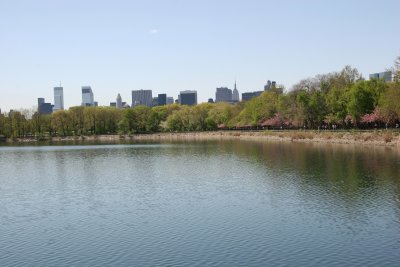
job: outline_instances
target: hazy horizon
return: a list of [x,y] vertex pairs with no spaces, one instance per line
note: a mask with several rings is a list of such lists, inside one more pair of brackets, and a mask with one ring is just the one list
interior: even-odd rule
[[0,31],[2,38],[0,45],[0,107],[3,111],[11,109],[30,108],[36,105],[38,97],[44,97],[47,102],[53,102],[53,88],[61,82],[64,89],[65,108],[81,104],[81,86],[88,85],[92,87],[95,99],[101,105],[109,105],[120,92],[124,102],[131,103],[131,90],[153,89],[153,97],[162,92],[176,99],[180,90],[197,90],[199,103],[215,97],[215,87],[227,86],[232,89],[236,78],[239,92],[262,90],[267,80],[273,80],[289,89],[300,80],[318,74],[341,70],[346,64],[355,67],[367,78],[370,73],[381,72],[392,66],[396,57],[400,55],[400,36],[395,32],[400,24],[400,1],[362,1],[344,1],[326,2],[309,0],[305,1],[209,1],[194,2],[182,1],[38,1],[10,1],[0,3]]

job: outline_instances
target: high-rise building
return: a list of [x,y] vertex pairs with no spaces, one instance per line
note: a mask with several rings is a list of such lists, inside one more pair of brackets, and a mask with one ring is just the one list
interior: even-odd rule
[[54,106],[53,110],[55,111],[59,110],[63,110],[64,108],[63,88],[63,87],[59,86],[61,87],[54,87]]
[[45,103],[45,98],[38,98],[38,107],[39,107],[43,104]]
[[158,106],[162,106],[167,104],[167,95],[165,94],[158,94]]
[[82,86],[82,106],[95,106],[95,104],[93,92],[90,86]]
[[264,87],[264,91],[266,91],[272,89],[272,88],[276,88],[276,81],[272,81],[272,82],[269,80],[268,80],[266,85]]
[[174,104],[174,98],[172,97],[167,97],[167,103],[166,101],[167,106],[169,104]]
[[370,74],[369,77],[371,79],[383,79],[383,81],[388,82],[394,81],[393,80],[393,73],[391,71],[387,71],[385,72]]
[[132,90],[132,107],[143,105],[150,107],[152,106],[152,90],[146,90],[140,89],[142,90]]
[[234,89],[232,93],[232,102],[238,102],[240,101],[239,97],[239,93],[236,86],[236,80],[235,82]]
[[152,100],[152,105],[150,106],[154,107],[158,106],[158,97],[153,97]]
[[216,88],[216,95],[215,102],[231,102],[232,100],[232,90],[227,88],[228,87],[219,87],[221,88]]
[[261,95],[264,91],[256,91],[254,92],[250,92],[242,93],[242,101],[247,101],[255,97],[257,97]]
[[122,99],[121,95],[118,93],[116,100],[116,108],[119,109],[123,108]]
[[270,89],[272,84],[273,83],[269,80],[268,80],[266,85],[264,87],[264,91],[266,91]]
[[191,90],[187,90],[185,91],[180,91],[180,95],[178,96],[178,100],[181,105],[197,105],[197,91]]
[[38,113],[41,115],[47,115],[52,113],[53,111],[53,105],[50,103],[45,103],[45,99],[43,98],[38,98]]

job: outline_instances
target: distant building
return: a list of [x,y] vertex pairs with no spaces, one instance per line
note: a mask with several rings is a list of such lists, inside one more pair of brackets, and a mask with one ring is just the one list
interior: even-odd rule
[[257,97],[261,95],[264,91],[256,91],[254,92],[250,92],[242,93],[242,101],[247,101],[255,97]]
[[227,88],[228,87],[219,87],[221,88],[216,88],[216,93],[215,102],[231,102],[232,100],[232,90]]
[[119,109],[123,108],[122,99],[120,94],[118,93],[116,100],[116,108]]
[[115,102],[110,102],[110,107],[115,107],[116,108],[117,107],[117,103]]
[[269,80],[268,80],[266,85],[264,87],[264,91],[266,91],[270,89],[272,84],[273,83]]
[[[121,105],[121,109],[130,108],[130,105],[125,102],[122,102]],[[115,104],[116,109],[117,107],[117,103],[116,102],[112,102],[111,101],[110,106],[113,106]]]
[[214,103],[214,100],[211,98],[209,98],[208,101],[208,103]]
[[238,102],[240,101],[239,97],[239,93],[236,86],[236,80],[235,82],[234,89],[232,93],[232,102]]
[[151,107],[155,107],[158,106],[158,97],[153,97],[152,99],[152,103]]
[[244,92],[246,93],[242,93],[242,101],[247,101],[253,98],[254,97],[255,97],[254,93],[252,92]]
[[166,105],[167,104],[168,105],[169,104],[173,104],[174,102],[174,98],[172,97],[167,97]]
[[143,105],[150,107],[152,106],[152,90],[146,90],[140,89],[142,90],[132,90],[132,107]]
[[52,113],[53,111],[53,105],[50,103],[45,103],[45,99],[43,98],[38,98],[38,113],[41,115],[47,115]]
[[55,111],[59,110],[63,110],[64,108],[63,88],[64,87],[54,87],[54,106],[53,110]]
[[158,94],[158,106],[162,106],[167,104],[167,95],[165,94]]
[[386,82],[392,82],[393,80],[393,73],[391,71],[387,71],[385,72],[370,74],[369,77],[371,79],[381,79],[385,81]]
[[93,92],[90,86],[82,86],[82,106],[95,106],[95,104]]
[[264,87],[264,91],[267,91],[273,88],[276,88],[276,81],[272,81],[272,82],[269,80],[268,80],[266,85]]
[[181,91],[179,97],[178,95],[178,100],[181,105],[197,105],[197,91],[187,90],[185,91]]

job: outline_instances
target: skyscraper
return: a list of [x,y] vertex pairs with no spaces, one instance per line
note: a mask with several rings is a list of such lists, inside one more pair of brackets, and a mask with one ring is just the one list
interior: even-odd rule
[[53,111],[53,105],[50,104],[52,103],[45,103],[45,99],[43,98],[38,98],[38,113],[41,115],[47,115],[52,113]]
[[152,90],[146,90],[140,89],[142,90],[132,90],[132,107],[134,107],[140,105],[144,105],[150,107],[152,106]]
[[219,87],[221,88],[216,88],[216,95],[215,102],[231,102],[232,100],[232,90],[227,88],[228,87]]
[[61,87],[54,87],[54,106],[53,110],[55,111],[59,110],[63,110],[64,108],[63,90],[63,87],[59,86]]
[[236,86],[236,80],[235,82],[234,89],[232,93],[232,102],[238,102],[240,101],[239,97],[239,93]]
[[116,108],[119,109],[123,108],[122,99],[119,93],[118,94],[116,100]]
[[178,100],[181,105],[197,105],[197,91],[191,90],[187,90],[185,91],[180,91],[180,95],[178,96]]
[[369,77],[371,79],[383,79],[383,81],[388,82],[394,81],[393,80],[393,73],[390,71],[385,71],[385,72],[370,74]]
[[269,80],[268,80],[266,85],[264,87],[264,91],[266,91],[270,89],[272,84],[273,83]]
[[82,106],[93,106],[95,105],[93,92],[90,86],[82,86]]
[[167,97],[167,105],[170,104],[174,104],[174,98],[172,97]]
[[158,102],[158,106],[166,105],[167,103],[167,95],[165,94],[158,94],[158,100],[157,98]]
[[257,97],[261,95],[264,91],[256,91],[254,92],[248,92],[242,93],[242,101],[247,101],[255,97]]

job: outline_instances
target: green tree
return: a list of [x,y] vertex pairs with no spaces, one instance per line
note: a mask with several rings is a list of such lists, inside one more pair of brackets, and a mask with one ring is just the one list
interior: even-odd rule
[[54,112],[51,117],[51,122],[52,126],[56,131],[59,135],[66,136],[70,135],[71,134],[72,126],[69,114],[67,111],[63,110],[59,110],[59,111]]
[[374,108],[374,102],[375,102],[373,93],[368,86],[367,82],[361,81],[351,86],[349,93],[349,102],[347,108],[348,112],[355,120],[355,124],[357,125],[362,115],[367,114],[372,112]]
[[398,83],[391,83],[386,91],[382,94],[381,95],[379,102],[379,107],[380,111],[385,119],[388,123],[392,123],[400,120],[400,84]]

